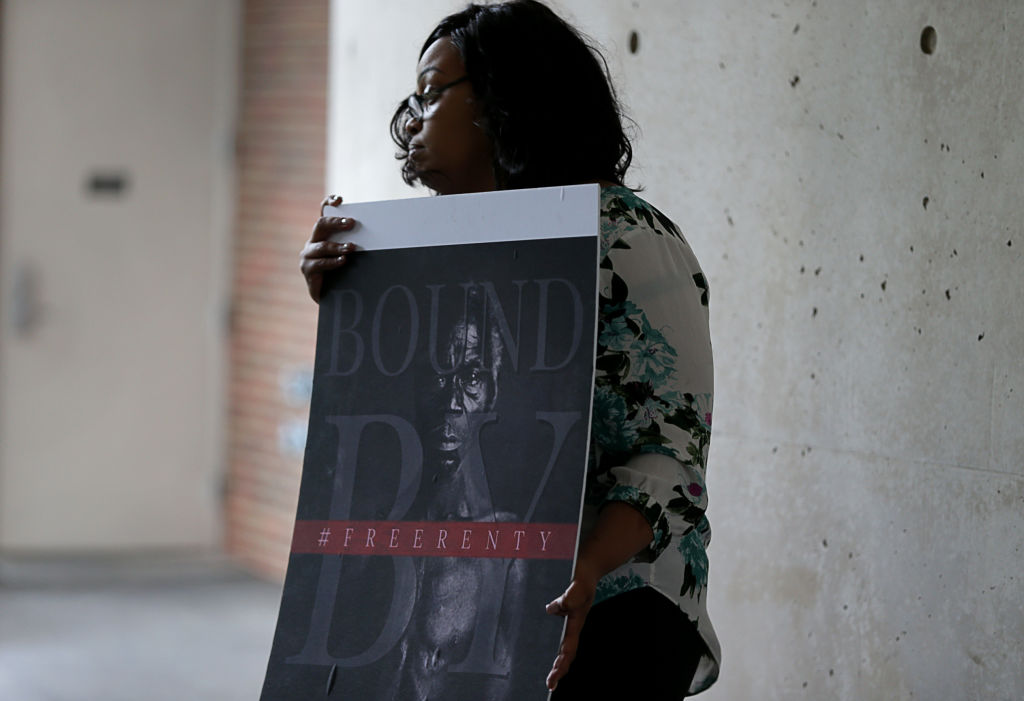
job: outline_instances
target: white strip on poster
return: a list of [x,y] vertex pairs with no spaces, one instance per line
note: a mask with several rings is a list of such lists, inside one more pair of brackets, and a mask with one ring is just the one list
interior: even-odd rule
[[418,198],[389,201],[384,208],[379,202],[343,204],[339,207],[324,207],[324,215],[354,218],[359,224],[354,230],[335,236],[335,240],[352,242],[362,250],[382,250],[463,244],[593,236],[598,233],[600,187],[596,184],[581,185]]

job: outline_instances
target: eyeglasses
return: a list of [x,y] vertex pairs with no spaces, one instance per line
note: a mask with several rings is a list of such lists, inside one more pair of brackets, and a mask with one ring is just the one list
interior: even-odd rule
[[467,75],[436,88],[430,88],[422,94],[418,94],[414,93],[407,98],[406,103],[408,111],[408,119],[422,121],[444,92],[450,88],[470,79]]

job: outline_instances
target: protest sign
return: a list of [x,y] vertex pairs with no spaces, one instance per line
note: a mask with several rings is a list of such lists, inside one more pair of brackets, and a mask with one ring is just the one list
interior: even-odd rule
[[325,282],[321,303],[309,428],[291,553],[262,701],[320,698],[411,701],[425,699],[547,699],[544,679],[558,650],[563,620],[544,613],[544,605],[562,592],[572,576],[586,469],[593,376],[598,235],[598,187],[594,185],[344,205],[339,213],[361,222],[346,238],[364,249]]

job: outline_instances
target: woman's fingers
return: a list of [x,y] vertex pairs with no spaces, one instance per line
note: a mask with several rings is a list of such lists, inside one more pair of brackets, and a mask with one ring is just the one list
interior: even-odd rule
[[348,217],[324,216],[324,209],[329,206],[336,207],[342,203],[342,197],[330,194],[321,201],[321,215],[315,224],[309,238],[300,255],[300,269],[306,281],[309,294],[314,301],[319,302],[324,273],[341,267],[346,263],[347,255],[357,250],[354,244],[347,242],[340,242],[329,240],[337,234],[354,229],[358,222]]
[[351,243],[320,242],[307,244],[300,257],[300,269],[305,276],[314,273],[320,273],[340,267],[344,262],[346,256],[356,251],[357,247]]
[[304,275],[318,274],[320,275],[343,266],[347,260],[347,255],[343,254],[336,256],[303,260],[300,267]]
[[546,605],[545,609],[548,614],[564,616],[568,613],[564,603],[565,595],[563,595],[554,600]]
[[348,241],[343,243],[324,241],[326,242],[307,243],[300,257],[300,269],[306,281],[308,291],[311,297],[315,302],[319,302],[324,273],[343,267],[347,261],[347,256],[357,250],[356,246]]
[[571,611],[566,614],[566,624],[565,631],[561,645],[546,680],[548,690],[554,690],[561,678],[565,676],[575,658],[579,643],[580,634],[582,630],[586,615],[585,611]]
[[353,219],[347,217],[321,216],[317,221],[310,236],[309,241],[313,243],[327,240],[334,234],[351,230],[355,227],[357,222]]
[[351,230],[355,226],[356,222],[350,218],[334,216],[325,216],[324,209],[329,206],[334,207],[340,206],[343,200],[341,196],[335,195],[328,195],[322,200],[320,208],[320,216],[315,225],[309,242],[325,241],[334,233]]
[[343,242],[325,241],[315,242],[309,241],[300,253],[300,259],[303,261],[310,259],[329,258],[347,254],[356,250],[356,246],[350,242]]
[[342,202],[342,197],[338,195],[328,195],[321,201],[321,218],[323,215],[323,211],[325,207],[330,206],[335,207],[339,206]]
[[347,263],[347,253],[335,256],[316,258],[304,258],[299,266],[306,281],[308,292],[313,300],[319,304],[324,274],[342,267]]
[[574,580],[565,593],[546,606],[547,613],[566,617],[566,624],[562,642],[558,653],[546,680],[547,687],[550,691],[555,689],[559,681],[568,671],[576,655],[581,632],[594,595],[590,587]]

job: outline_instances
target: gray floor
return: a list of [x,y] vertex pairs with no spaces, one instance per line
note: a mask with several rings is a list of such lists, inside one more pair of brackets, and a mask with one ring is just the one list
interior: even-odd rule
[[254,701],[258,699],[276,621],[281,586],[253,579],[219,559],[178,556],[40,561],[0,558],[0,701],[148,701],[181,700]]

